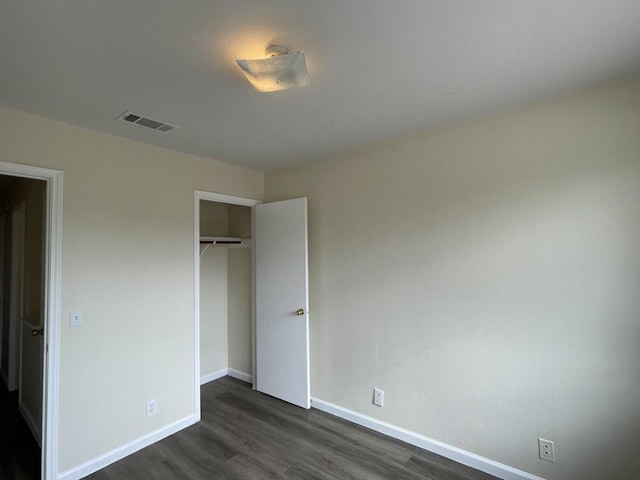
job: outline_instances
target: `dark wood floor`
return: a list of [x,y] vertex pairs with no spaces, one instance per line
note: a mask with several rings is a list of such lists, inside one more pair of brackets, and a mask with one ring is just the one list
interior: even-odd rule
[[40,480],[40,450],[27,425],[18,411],[18,391],[9,393],[0,381],[0,480]]
[[350,423],[315,409],[306,410],[290,405],[254,391],[245,383],[226,377],[202,386],[202,418],[201,422],[138,452],[88,477],[93,480],[156,479],[160,480],[189,479],[252,480],[257,479],[316,480],[496,480],[494,477]]

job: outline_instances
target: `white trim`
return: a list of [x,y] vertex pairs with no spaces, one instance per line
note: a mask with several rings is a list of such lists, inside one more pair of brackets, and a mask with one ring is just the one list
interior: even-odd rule
[[200,370],[200,242],[200,200],[219,202],[236,205],[253,207],[263,202],[258,200],[198,190],[194,190],[194,271],[194,347],[194,410],[199,422],[201,413],[200,398],[200,386],[202,382]]
[[[256,248],[251,248],[251,287],[252,293],[251,297],[252,301],[251,310],[252,319],[251,332],[252,345],[251,346],[252,358],[251,363],[253,373],[257,372],[257,366],[256,353],[257,349],[256,334],[256,324],[257,312],[255,291],[256,293],[256,255],[255,257]],[[256,228],[256,224],[255,207],[252,207],[251,218],[251,232],[252,241],[255,236]],[[252,376],[252,389],[257,391],[257,374]]]
[[225,368],[209,374],[201,376],[200,379],[200,384],[202,385],[218,379],[228,375],[228,370],[229,369]]
[[117,461],[192,425],[197,423],[196,416],[191,416],[184,419],[180,420],[124,445],[73,468],[59,474],[57,480],[78,480],[99,470]]
[[252,207],[262,203],[261,201],[247,198],[209,192],[199,190],[195,190],[195,195],[198,200],[203,200],[236,205],[247,206]]
[[320,399],[312,397],[312,407],[344,419],[383,434],[440,455],[465,465],[506,480],[545,480],[542,478],[514,468],[475,454],[416,433],[342,407]]
[[58,444],[57,440],[58,424],[59,345],[61,285],[63,190],[63,171],[0,161],[0,174],[43,180],[47,182],[46,228],[44,266],[45,287],[44,292],[45,314],[44,318],[45,338],[43,371],[42,454],[41,453],[42,480],[51,480],[56,479]]
[[200,246],[199,242],[200,232],[200,198],[197,190],[194,196],[194,268],[193,267],[194,275],[194,357],[193,361],[194,365],[194,413],[196,417],[196,421],[199,421],[201,417],[201,400],[200,387],[201,383],[200,350]]
[[0,159],[0,174],[5,175],[42,180],[46,180],[62,173],[61,171],[23,164],[19,164],[2,161]]
[[231,377],[238,379],[247,383],[252,384],[253,380],[253,376],[254,375],[234,369],[230,368],[228,370],[228,375]]
[[45,277],[46,286],[45,291],[45,339],[46,343],[44,359],[44,381],[45,385],[43,403],[43,480],[53,479],[57,474],[58,446],[58,410],[59,388],[60,322],[62,282],[61,278],[62,254],[63,204],[63,172],[56,172],[48,179],[47,192],[47,220],[46,235],[48,247],[45,256],[46,260]]

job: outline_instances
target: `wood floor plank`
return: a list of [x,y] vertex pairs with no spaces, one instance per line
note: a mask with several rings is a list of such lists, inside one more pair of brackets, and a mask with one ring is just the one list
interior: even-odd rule
[[366,449],[362,448],[353,442],[344,441],[335,435],[327,435],[314,424],[302,418],[300,412],[289,415],[281,410],[281,406],[279,401],[277,408],[272,408],[266,401],[260,402],[230,393],[219,395],[218,400],[234,408],[239,409],[252,415],[256,421],[267,423],[273,427],[285,431],[289,435],[299,439],[300,444],[307,446],[309,450],[313,450],[330,456],[333,468],[340,466],[353,475],[362,475],[367,479],[379,478],[383,480],[391,478],[402,480],[413,480],[422,478],[413,472],[373,455]]
[[432,464],[416,457],[412,457],[406,464],[406,468],[411,471],[422,474],[426,478],[434,480],[468,480],[468,477],[458,473],[452,472],[440,466]]
[[252,390],[247,384],[228,376],[202,386],[202,421],[87,477],[94,480],[156,479],[161,480],[320,480],[497,480],[496,478],[436,455],[314,409],[308,410],[299,408]]
[[251,385],[235,378],[226,376],[214,381],[205,384],[201,386],[201,403],[206,403],[213,400],[220,394],[231,392],[244,394],[248,391],[253,391]]
[[421,449],[417,449],[417,453],[413,455],[406,465],[409,470],[417,472],[425,472],[428,476],[436,467],[438,472],[448,472],[452,480],[500,480],[498,477],[482,472],[439,455]]
[[281,426],[274,426],[253,415],[248,415],[239,411],[234,411],[234,407],[226,404],[220,404],[217,414],[223,416],[217,419],[221,423],[234,414],[246,416],[240,420],[236,418],[237,425],[242,427],[238,431],[251,436],[263,444],[274,445],[279,452],[270,455],[277,455],[285,461],[292,464],[303,459],[307,463],[317,468],[332,471],[341,479],[350,480],[367,480],[377,478],[367,469],[350,460],[338,456],[324,445],[315,445],[303,437],[291,435]]
[[318,428],[327,435],[336,436],[345,442],[354,444],[376,456],[381,457],[387,461],[395,463],[399,465],[405,465],[407,461],[411,458],[412,452],[408,450],[406,444],[400,444],[396,440],[345,420],[326,413],[321,411],[312,409],[309,413],[307,420],[318,426]]
[[188,432],[180,432],[174,436],[179,439],[189,444],[190,448],[194,450],[200,450],[201,453],[213,458],[223,463],[227,461],[239,453],[231,446],[228,441],[215,434],[215,432],[209,429],[201,427],[192,429]]
[[217,410],[206,415],[208,420],[201,422],[203,428],[209,429],[213,434],[221,437],[232,448],[244,453],[249,452],[253,455],[269,461],[271,467],[274,471],[283,472],[290,468],[291,464],[290,460],[293,450],[283,449],[280,443],[267,433],[263,434],[250,419],[242,419],[228,412]]
[[[414,452],[407,449],[407,445],[389,437],[352,423],[340,418],[315,409],[306,410],[302,409],[291,409],[289,404],[264,395],[253,395],[247,399],[255,402],[268,404],[273,410],[279,412],[288,417],[300,419],[305,425],[312,424],[325,435],[338,441],[357,446],[370,454],[404,466]],[[234,392],[243,393],[241,388],[248,388],[248,385],[232,378],[235,386]],[[228,379],[220,379],[224,382]],[[361,432],[367,432],[364,436]]]
[[324,443],[334,443],[333,448],[340,449],[344,446],[358,448],[365,456],[380,457],[384,460],[403,467],[410,459],[413,452],[407,449],[407,445],[391,438],[318,410],[291,409],[290,405],[265,395],[252,395],[249,399],[255,402],[267,404],[276,412],[280,412],[286,417],[299,419],[306,428],[316,429],[321,435],[325,436]]
[[251,456],[247,456],[243,454],[239,454],[227,462],[226,467],[239,478],[262,480],[284,480],[283,475],[270,467],[269,462],[263,462],[259,457]]
[[212,477],[212,473],[215,473],[217,479],[234,479],[233,475],[226,471],[224,464],[226,460],[232,456],[222,457],[216,449],[208,451],[204,445],[200,446],[195,442],[182,435],[174,435],[162,442],[160,446],[163,450],[165,458],[170,459],[174,462],[175,467],[175,471],[181,478],[197,480],[205,480]]
[[342,480],[338,477],[333,475],[329,472],[319,469],[311,465],[301,462],[301,463],[293,465],[284,473],[284,478],[287,480]]
[[113,468],[105,469],[95,474],[95,479],[106,480],[132,480],[140,478],[151,479],[159,479],[163,477],[167,478],[170,473],[174,478],[181,479],[185,477],[178,475],[174,467],[172,458],[164,458],[157,453],[158,447],[143,450],[137,453],[135,458],[128,457],[112,465]]

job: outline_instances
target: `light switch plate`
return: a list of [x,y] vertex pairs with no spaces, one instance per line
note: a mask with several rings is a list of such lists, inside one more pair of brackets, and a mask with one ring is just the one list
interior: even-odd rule
[[383,407],[384,401],[384,391],[380,389],[376,388],[374,388],[374,394],[373,401],[374,405],[381,407]]
[[82,313],[80,310],[71,310],[69,313],[69,323],[70,327],[76,327],[81,325],[84,323]]
[[157,399],[153,398],[155,399],[151,399],[146,402],[146,416],[147,418],[152,416],[156,414],[158,406],[157,403]]

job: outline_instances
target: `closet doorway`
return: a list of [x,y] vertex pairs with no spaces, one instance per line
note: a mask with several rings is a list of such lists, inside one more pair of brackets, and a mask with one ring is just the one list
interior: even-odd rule
[[195,259],[195,411],[200,412],[199,385],[228,374],[251,383],[256,390],[304,408],[310,408],[308,267],[307,228],[307,198],[300,198],[268,203],[196,190],[194,207]]
[[253,356],[253,298],[252,205],[258,203],[211,194],[205,199],[198,199],[199,279],[199,316],[200,384],[228,375],[253,384],[254,361]]

